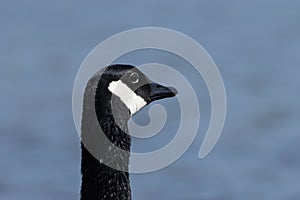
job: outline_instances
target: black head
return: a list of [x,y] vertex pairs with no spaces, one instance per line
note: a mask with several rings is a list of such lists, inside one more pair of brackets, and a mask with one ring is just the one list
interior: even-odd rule
[[175,96],[177,92],[175,88],[163,86],[150,80],[148,77],[135,67],[130,65],[112,65],[107,67],[101,77],[99,81],[97,89],[103,100],[105,94],[108,102],[112,103],[113,98],[117,99],[121,104],[126,106],[127,110],[132,115],[148,104],[156,100]]

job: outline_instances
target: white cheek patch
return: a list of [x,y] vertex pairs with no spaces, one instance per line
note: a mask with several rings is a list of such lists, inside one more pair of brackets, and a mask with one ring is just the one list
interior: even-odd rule
[[121,100],[127,107],[130,111],[132,116],[135,113],[147,104],[145,100],[141,97],[139,96],[133,91],[125,84],[120,80],[116,81],[112,81],[109,85],[108,90],[114,94],[114,95],[118,96]]

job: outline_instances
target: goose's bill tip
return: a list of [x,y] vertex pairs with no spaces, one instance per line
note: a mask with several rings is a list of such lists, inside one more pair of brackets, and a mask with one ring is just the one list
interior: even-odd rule
[[178,93],[177,89],[173,87],[168,87],[171,91],[172,93],[173,91],[174,95],[177,95]]

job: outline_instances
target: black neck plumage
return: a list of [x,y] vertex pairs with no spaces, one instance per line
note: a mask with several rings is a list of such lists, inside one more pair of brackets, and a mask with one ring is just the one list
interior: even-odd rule
[[[87,107],[83,109],[82,130],[81,154],[82,158],[81,165],[82,182],[81,191],[81,200],[131,200],[131,193],[128,169],[131,139],[129,134],[127,125],[130,115],[124,104],[120,103],[119,105],[119,113],[116,117],[112,113],[111,105],[101,103],[111,101],[103,101],[99,102],[96,94],[95,109],[97,117],[96,119],[89,119],[89,115],[91,115],[91,109]],[[126,153],[121,153],[114,148],[110,148],[112,145],[125,150]],[[101,126],[101,130],[95,130],[95,126],[96,123]],[[119,170],[112,167],[108,167],[111,166],[118,166]],[[110,164],[107,166],[107,161]]]
[[82,143],[82,158],[81,169],[82,177],[81,196],[81,200],[113,200],[131,200],[131,194],[129,176],[128,172],[120,171],[109,167],[104,164],[99,162],[94,156],[90,154]]

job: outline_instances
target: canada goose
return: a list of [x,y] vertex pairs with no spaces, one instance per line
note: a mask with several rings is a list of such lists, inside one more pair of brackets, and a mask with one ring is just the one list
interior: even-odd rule
[[[81,151],[82,156],[81,167],[82,180],[81,191],[81,200],[131,200],[131,193],[128,169],[131,139],[128,133],[127,123],[131,116],[148,104],[156,100],[175,96],[177,92],[174,88],[162,86],[152,81],[134,66],[117,64],[106,67],[95,74],[89,81],[85,90],[83,105],[81,136]],[[121,153],[111,146],[115,146],[125,151]],[[95,124],[101,127],[100,130],[95,128]],[[117,166],[117,169],[108,166]],[[104,134],[100,134],[101,129]]]

